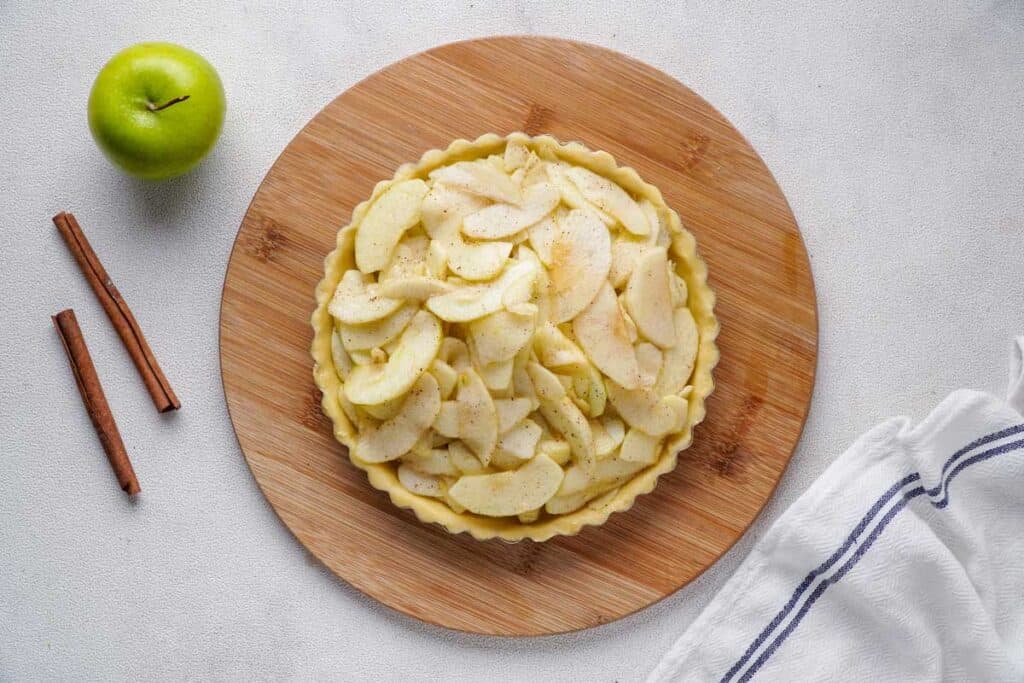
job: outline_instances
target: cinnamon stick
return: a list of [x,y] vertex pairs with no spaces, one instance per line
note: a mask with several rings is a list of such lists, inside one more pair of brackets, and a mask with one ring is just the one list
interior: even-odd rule
[[180,408],[180,403],[159,366],[135,318],[91,247],[72,213],[62,212],[53,217],[53,221],[60,232],[128,351],[158,411],[162,413]]
[[141,490],[115,421],[111,412],[73,310],[68,308],[51,317],[62,342],[83,401],[121,489],[129,495],[138,494]]

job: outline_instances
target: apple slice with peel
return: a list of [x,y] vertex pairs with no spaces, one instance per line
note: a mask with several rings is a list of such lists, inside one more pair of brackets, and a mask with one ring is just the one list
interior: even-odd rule
[[566,514],[579,508],[597,496],[622,484],[645,466],[641,463],[623,461],[618,458],[611,458],[598,463],[591,472],[575,463],[565,471],[564,478],[558,492],[545,504],[545,510],[550,514]]
[[520,514],[543,506],[558,490],[564,475],[561,467],[544,454],[538,454],[520,469],[492,474],[463,476],[448,489],[449,496],[470,512],[486,516],[501,517]]
[[478,239],[500,239],[517,233],[538,222],[552,211],[560,202],[560,195],[557,189],[549,183],[541,183],[529,187],[523,192],[522,201],[519,205],[505,204],[495,204],[465,217],[461,230],[467,236]]
[[653,343],[663,348],[674,346],[676,340],[670,284],[668,275],[666,250],[661,246],[648,251],[638,259],[623,296],[623,303],[635,323],[640,333]]
[[623,420],[632,427],[638,428],[652,436],[661,436],[680,430],[685,422],[688,404],[686,400],[674,395],[660,396],[650,389],[643,388],[628,390],[609,380],[606,383],[609,399]]
[[609,283],[605,282],[591,303],[573,321],[573,332],[587,356],[603,373],[622,386],[628,388],[636,388],[640,381],[640,375],[637,356],[629,339],[627,330],[614,291]]
[[515,311],[501,310],[468,323],[467,329],[479,362],[485,364],[500,362],[512,359],[531,339],[535,328],[537,309],[533,304],[524,304]]
[[403,300],[383,297],[379,292],[377,284],[366,282],[366,276],[356,270],[349,270],[342,276],[328,309],[330,314],[340,322],[348,324],[361,324],[373,322],[394,313],[404,304]]
[[432,297],[426,301],[427,308],[443,320],[450,322],[468,322],[500,310],[504,307],[503,296],[506,290],[517,285],[522,286],[523,280],[532,283],[537,274],[537,266],[529,261],[517,260],[508,266],[496,280],[487,284],[462,286],[449,293]]
[[415,494],[423,496],[439,498],[443,496],[444,492],[443,484],[438,477],[423,473],[412,466],[408,464],[403,464],[398,467],[397,472],[399,481],[406,489]]
[[357,230],[355,242],[355,258],[358,269],[365,273],[373,273],[387,266],[398,243],[406,231],[421,220],[420,205],[430,189],[423,180],[413,179],[395,183],[376,199],[364,216]]
[[393,313],[377,321],[360,325],[338,324],[338,331],[341,342],[346,350],[367,350],[384,346],[398,337],[415,315],[418,309],[414,304],[406,304]]
[[674,312],[676,335],[676,345],[664,351],[664,359],[661,370],[654,388],[658,395],[679,394],[686,385],[692,373],[699,345],[699,333],[691,312],[686,308],[678,308]]
[[500,202],[519,204],[522,198],[519,188],[503,170],[485,160],[462,161],[436,169],[429,174],[431,179],[476,195]]
[[602,211],[616,218],[630,233],[640,236],[648,235],[651,229],[646,216],[640,206],[627,192],[614,182],[583,167],[570,166],[563,171],[576,186],[584,197]]
[[633,428],[626,433],[620,451],[619,456],[623,461],[640,463],[646,465],[654,463],[658,457],[661,438],[649,435],[639,429]]
[[458,389],[456,395],[459,435],[464,444],[470,448],[483,465],[487,465],[494,450],[498,436],[498,423],[496,410],[489,392],[479,374],[470,368],[460,373]]
[[487,206],[488,202],[482,198],[441,183],[435,183],[423,200],[421,207],[421,220],[424,228],[430,238],[444,245],[454,236],[458,235],[465,217]]
[[531,402],[528,398],[517,397],[509,399],[495,399],[494,403],[498,418],[498,430],[499,434],[504,434],[524,420],[533,409]]
[[364,425],[361,429],[353,450],[353,456],[365,462],[376,463],[391,461],[409,452],[413,446],[432,425],[439,412],[441,403],[438,384],[430,373],[423,373],[415,382],[403,403],[401,409],[395,416],[376,425]]
[[548,272],[549,280],[549,294],[552,304],[551,318],[554,323],[558,324],[572,319],[588,306],[607,279],[611,261],[611,245],[609,231],[594,214],[579,210],[572,210],[561,220],[559,232],[551,247],[551,261]]
[[408,391],[437,355],[441,345],[442,331],[440,323],[436,317],[425,311],[419,311],[400,336],[397,347],[384,364],[358,366],[353,369],[344,385],[346,395],[351,402],[357,405],[376,405],[400,396]]
[[530,151],[526,144],[520,141],[511,141],[506,146],[503,156],[503,164],[506,172],[511,173],[525,166],[529,158]]
[[360,406],[361,410],[371,417],[377,420],[388,420],[396,416],[401,409],[406,397],[403,395],[379,404],[371,405],[364,405]]

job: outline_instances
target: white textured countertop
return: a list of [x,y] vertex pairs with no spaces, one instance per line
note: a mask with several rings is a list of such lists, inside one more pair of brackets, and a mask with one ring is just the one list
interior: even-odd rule
[[[0,283],[0,679],[264,679],[629,681],[641,678],[720,586],[762,531],[860,431],[895,412],[920,417],[949,390],[962,386],[1002,392],[1009,338],[1024,331],[1024,7],[1019,0],[956,3],[939,1],[829,3],[798,1],[641,3],[441,2],[239,2],[53,3],[0,1]],[[376,69],[411,53],[457,39],[514,32],[574,37],[624,51],[670,73],[717,106],[759,150],[785,192],[804,233],[819,294],[821,359],[808,427],[776,496],[747,536],[704,576],[671,598],[620,622],[573,635],[517,640],[462,635],[422,624],[374,603],[334,577],[303,550],[265,502],[239,451],[228,419],[219,376],[217,330],[222,276],[240,218],[261,179],[289,138],[330,99]],[[84,113],[92,78],[119,48],[148,38],[180,42],[201,52],[218,68],[227,87],[229,111],[222,139],[211,157],[191,175],[155,185],[129,179],[107,164],[89,137]],[[126,353],[49,220],[62,209],[74,211],[149,338],[184,407],[177,415],[157,415]],[[119,492],[81,404],[49,316],[64,307],[75,307],[144,490],[135,504]]]

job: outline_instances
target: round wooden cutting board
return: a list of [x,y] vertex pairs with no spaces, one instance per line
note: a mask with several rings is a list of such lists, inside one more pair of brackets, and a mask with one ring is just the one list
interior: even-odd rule
[[[294,138],[268,173],[243,220],[227,269],[222,302],[220,336],[223,382],[232,421],[248,464],[271,505],[304,546],[340,577],[368,595],[411,616],[456,630],[505,635],[547,634],[595,626],[632,613],[677,590],[707,568],[739,538],[771,496],[802,430],[812,390],[817,344],[816,304],[806,251],[788,204],[761,159],[725,118],[692,91],[652,67],[603,48],[563,40],[515,37],[448,44],[403,60],[367,78],[334,100]],[[630,511],[613,515],[605,525],[543,543],[481,542],[422,524],[368,484],[365,474],[351,465],[321,411],[309,353],[315,288],[338,229],[348,223],[353,208],[400,165],[455,139],[522,130],[607,151],[658,187],[696,237],[718,299],[721,359],[706,421],[696,429],[694,446],[682,454],[678,467]]]

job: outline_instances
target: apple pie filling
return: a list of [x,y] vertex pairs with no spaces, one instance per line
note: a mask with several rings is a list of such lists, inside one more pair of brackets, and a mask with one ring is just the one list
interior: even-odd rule
[[505,518],[525,524],[575,511],[623,484],[657,461],[674,436],[686,428],[693,370],[701,335],[688,302],[687,265],[673,257],[672,240],[682,230],[664,205],[631,193],[605,175],[558,157],[526,136],[510,136],[503,150],[477,158],[463,158],[378,187],[371,202],[338,243],[352,254],[327,305],[332,324],[330,361],[337,376],[337,401],[352,428],[343,439],[357,465],[392,463],[400,485],[413,494],[441,501],[456,513]]

